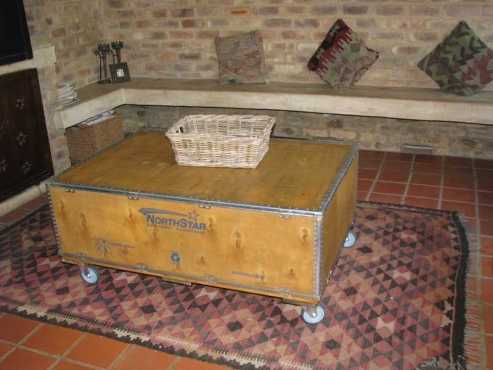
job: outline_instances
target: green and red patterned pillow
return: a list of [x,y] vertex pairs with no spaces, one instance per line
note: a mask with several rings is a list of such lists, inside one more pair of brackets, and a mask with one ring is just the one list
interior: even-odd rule
[[375,62],[379,58],[379,53],[371,49],[367,48],[364,42],[343,20],[339,19],[332,26],[319,47],[310,59],[308,63],[308,69],[315,72],[327,83],[333,88],[342,87],[349,87],[356,83],[363,75]]
[[489,49],[486,45],[475,33],[466,22],[461,21],[454,29],[435,49],[418,63],[418,67],[426,73],[439,85],[442,90],[460,95],[472,95],[480,90],[493,80],[493,50]]

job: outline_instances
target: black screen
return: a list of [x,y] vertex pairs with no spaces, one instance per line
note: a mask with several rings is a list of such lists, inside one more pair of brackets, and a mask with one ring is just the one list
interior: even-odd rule
[[22,0],[0,0],[0,65],[24,60],[32,58],[32,50]]

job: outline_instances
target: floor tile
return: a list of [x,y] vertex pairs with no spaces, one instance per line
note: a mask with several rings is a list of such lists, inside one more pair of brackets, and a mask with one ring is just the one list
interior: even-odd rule
[[393,152],[388,152],[387,151],[385,160],[388,161],[410,161],[412,160],[414,155],[409,153]]
[[4,359],[0,364],[0,370],[44,370],[51,366],[55,361],[55,359],[42,355],[29,351],[17,348]]
[[479,159],[475,159],[474,162],[475,162],[474,164],[476,168],[489,169],[493,170],[493,160],[487,160]]
[[365,201],[366,199],[366,197],[368,193],[367,191],[358,191],[357,194],[357,200],[360,201]]
[[479,218],[485,220],[493,220],[493,206],[481,206],[480,204],[479,209]]
[[478,190],[485,191],[493,191],[493,171],[485,171],[478,173],[477,178],[478,176]]
[[124,356],[121,362],[116,366],[115,370],[133,370],[137,369],[142,370],[147,370],[166,369],[170,365],[178,360],[177,356],[139,346],[132,345],[131,347]]
[[389,194],[372,193],[369,200],[373,202],[377,202],[395,204],[399,204],[401,200],[401,196]]
[[0,359],[3,356],[13,348],[13,346],[9,344],[4,343],[0,343]]
[[440,192],[440,187],[434,186],[411,184],[408,189],[407,195],[409,196],[416,197],[422,197],[433,198],[438,199]]
[[[92,368],[84,366],[81,365],[66,361],[61,361],[60,363],[55,366],[53,370],[87,370]],[[135,368],[138,369],[138,367]]]
[[425,162],[415,162],[413,167],[413,171],[417,173],[429,173],[436,174],[441,172],[442,168],[442,164],[439,162],[434,162],[429,163]]
[[390,170],[386,170],[382,171],[379,177],[379,179],[384,181],[401,182],[407,182],[409,177],[409,174],[407,170],[406,171]]
[[467,299],[480,300],[480,284],[481,280],[482,279],[471,276],[469,276],[466,280],[466,293]]
[[432,155],[422,154],[416,154],[415,157],[415,163],[440,163],[440,165],[443,161],[443,157],[441,156]]
[[394,194],[403,194],[405,189],[405,184],[400,183],[386,182],[378,181],[373,191],[377,193]]
[[487,367],[491,369],[493,369],[493,336],[486,336],[485,339],[486,348],[487,358]]
[[441,176],[440,174],[422,173],[414,173],[411,179],[411,183],[416,184],[428,185],[439,186],[441,183]]
[[493,334],[493,305],[483,305],[482,308],[482,318],[484,322],[484,326],[485,332],[489,334]]
[[384,156],[384,152],[380,151],[364,150],[359,150],[359,157],[362,159],[382,159]]
[[444,200],[458,201],[463,202],[467,202],[474,203],[475,201],[475,191],[471,189],[466,189],[468,190],[454,188],[444,187],[443,190],[442,195]]
[[481,235],[493,237],[493,221],[485,220],[480,220],[480,231]]
[[361,179],[373,180],[376,176],[378,171],[377,169],[370,169],[360,168],[358,172],[358,178]]
[[444,162],[444,166],[447,167],[460,168],[462,167],[471,168],[473,164],[473,162],[472,158],[454,157],[445,157]]
[[358,181],[357,190],[360,191],[368,191],[370,188],[373,182],[374,181],[366,180],[360,180]]
[[61,355],[83,334],[79,331],[74,330],[52,325],[44,325],[24,343],[25,346],[43,351],[55,355]]
[[404,204],[411,206],[425,208],[436,208],[438,204],[438,199],[425,198],[413,197],[407,196],[405,199]]
[[486,192],[478,191],[478,200],[479,204],[488,205],[493,205],[493,192]]
[[483,256],[481,258],[481,272],[483,277],[493,277],[493,257]]
[[39,323],[35,321],[22,318],[18,316],[8,314],[0,318],[0,339],[8,341],[17,343],[22,339],[28,334],[32,332],[35,327],[39,325]]
[[482,237],[480,238],[481,246],[481,253],[487,255],[492,255],[493,257],[493,237]]
[[481,284],[481,293],[482,301],[489,304],[493,304],[493,279],[487,279],[483,278]]
[[475,217],[476,211],[475,206],[474,204],[457,202],[449,201],[443,201],[442,204],[442,209],[453,211],[456,211],[467,217]]
[[474,189],[474,180],[473,176],[462,175],[456,174],[458,175],[446,175],[448,174],[444,175],[444,186],[447,187],[459,188],[468,189]]
[[203,362],[189,358],[180,358],[180,359],[174,368],[174,370],[195,370],[193,369],[200,370],[225,370],[229,369],[229,368],[223,365],[219,365],[210,363]]
[[382,164],[381,160],[360,160],[358,164],[359,166],[359,170],[365,169],[366,170],[373,170],[376,174],[376,171],[380,168],[381,162]]
[[75,360],[87,363],[95,366],[108,367],[127,346],[127,343],[120,342],[103,337],[91,334],[87,334],[69,353],[66,357]]

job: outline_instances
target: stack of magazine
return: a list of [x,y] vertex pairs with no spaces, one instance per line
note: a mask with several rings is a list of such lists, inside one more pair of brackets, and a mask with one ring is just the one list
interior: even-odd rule
[[80,122],[77,126],[89,126],[109,119],[114,117],[114,113],[115,113],[112,109],[111,111],[107,111],[99,114],[84,121]]
[[79,99],[77,93],[73,84],[68,82],[57,84],[57,94],[58,92],[57,105],[58,109],[62,109],[66,107],[70,106],[79,102]]

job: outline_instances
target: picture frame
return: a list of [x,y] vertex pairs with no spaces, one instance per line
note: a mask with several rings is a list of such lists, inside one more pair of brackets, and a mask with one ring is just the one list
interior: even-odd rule
[[130,81],[130,76],[129,69],[127,63],[123,62],[121,63],[116,63],[109,65],[110,69],[111,77],[112,82],[116,83]]

